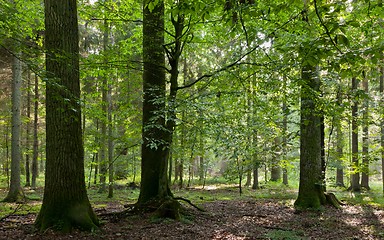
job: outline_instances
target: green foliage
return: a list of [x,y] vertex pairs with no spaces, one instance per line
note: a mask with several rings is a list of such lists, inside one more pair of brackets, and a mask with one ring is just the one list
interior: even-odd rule
[[307,238],[303,237],[304,233],[302,232],[297,231],[281,230],[272,230],[265,234],[265,235],[268,239],[275,240],[302,240]]

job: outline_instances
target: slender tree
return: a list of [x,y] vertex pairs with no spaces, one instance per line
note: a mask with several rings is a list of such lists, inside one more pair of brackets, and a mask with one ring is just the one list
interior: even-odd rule
[[[382,180],[383,196],[384,194],[384,121],[383,114],[382,112],[381,124],[380,122],[381,132],[381,150],[382,176]],[[380,90],[379,88],[382,97],[381,100],[381,105],[383,110],[384,104],[384,67],[382,67],[384,66],[380,67]]]
[[38,134],[38,116],[39,109],[38,111],[39,93],[39,79],[37,75],[35,75],[34,90],[34,107],[33,136],[33,154],[31,170],[32,170],[31,186],[34,190],[36,187],[36,180],[38,177],[39,172],[38,163],[38,149],[39,145]]
[[21,187],[20,170],[21,159],[20,144],[21,117],[21,95],[22,73],[22,64],[19,58],[20,56],[19,54],[13,57],[12,82],[12,126],[11,130],[12,134],[11,139],[11,171],[10,186],[9,191],[7,195],[3,201],[8,202],[18,202],[24,200],[24,195],[23,191]]
[[32,186],[31,185],[30,168],[30,144],[31,140],[30,136],[31,124],[31,95],[30,91],[31,79],[31,73],[28,69],[27,82],[27,90],[26,115],[27,119],[26,128],[26,133],[25,142],[26,140],[25,146],[26,150],[25,159],[25,176],[26,182],[25,186],[28,187]]
[[362,146],[363,144],[362,151],[362,170],[361,183],[361,187],[362,187],[368,190],[370,189],[369,184],[369,100],[368,96],[369,92],[368,85],[368,80],[367,76],[364,76],[364,79],[362,84],[364,90],[366,94],[366,98],[364,98],[363,107],[363,129]]
[[[354,97],[352,105],[352,171],[353,171],[351,175],[351,185],[350,189],[353,191],[360,191],[361,186],[360,185],[359,161],[358,158],[358,118],[357,120],[358,114],[358,102]],[[358,81],[356,77],[352,77],[352,92],[354,93],[357,91]]]
[[81,124],[80,89],[79,72],[79,58],[77,8],[77,0],[45,0],[45,34],[47,82],[46,87],[46,165],[44,194],[42,206],[35,223],[37,228],[41,231],[52,228],[64,231],[69,231],[74,227],[86,230],[93,230],[97,228],[99,223],[92,209],[86,193],[84,167],[84,154]]

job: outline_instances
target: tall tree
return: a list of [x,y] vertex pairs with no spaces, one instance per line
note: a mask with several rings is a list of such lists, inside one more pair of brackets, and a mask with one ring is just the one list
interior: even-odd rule
[[26,182],[25,186],[28,187],[32,186],[31,185],[30,170],[30,140],[31,118],[31,95],[30,91],[31,79],[31,73],[28,69],[27,82],[27,92],[26,115],[27,119],[26,128],[26,133],[25,142],[26,140],[25,146],[26,150],[25,163],[25,174]]
[[311,208],[318,209],[325,201],[325,196],[323,192],[322,185],[321,145],[321,118],[317,105],[320,86],[320,81],[315,67],[307,63],[302,68],[301,104],[300,115],[301,113],[300,128],[300,176],[299,193],[294,205],[299,209],[304,209]]
[[156,200],[162,201],[170,195],[167,178],[167,154],[169,146],[166,141],[165,112],[165,92],[166,82],[165,71],[164,42],[164,3],[162,0],[158,1],[145,0],[143,6],[143,59],[144,63],[143,84],[143,95],[142,141],[141,183],[140,194],[138,200],[137,205],[144,205],[151,201]]
[[369,96],[368,79],[367,77],[364,73],[364,79],[362,85],[366,95],[364,99],[363,106],[363,123],[362,152],[362,170],[361,183],[361,187],[362,187],[368,190],[370,189],[369,184],[369,99],[368,94]]
[[18,202],[24,200],[24,194],[21,187],[20,170],[21,158],[20,141],[21,119],[21,94],[22,72],[22,64],[19,58],[21,56],[18,54],[13,57],[12,82],[12,126],[11,130],[12,134],[11,139],[11,171],[10,186],[9,191],[7,195],[3,201],[8,202]]
[[45,0],[45,22],[46,70],[47,74],[46,95],[46,165],[44,194],[42,206],[35,223],[37,228],[41,231],[52,228],[64,231],[69,231],[74,227],[86,230],[92,230],[97,228],[99,224],[97,218],[92,209],[86,192],[84,170],[84,153],[81,126],[80,90],[79,71],[79,58],[77,8],[76,0]]
[[[353,96],[352,107],[352,159],[352,165],[351,184],[350,189],[353,191],[360,191],[361,186],[360,185],[359,161],[358,158],[358,118],[357,120],[358,114],[358,105],[357,96]],[[357,91],[358,81],[356,77],[352,77],[352,91],[353,95],[357,95]]]
[[38,118],[39,120],[38,113],[39,92],[39,79],[37,75],[35,75],[34,90],[34,95],[35,93],[34,100],[34,119],[33,124],[34,122],[33,129],[33,153],[32,164],[31,168],[32,172],[31,186],[34,190],[36,187],[36,181],[39,174],[38,163],[38,149],[39,145],[38,134]]
[[[382,173],[382,180],[383,196],[384,194],[384,121],[383,112],[381,112],[381,116],[382,116],[380,125],[381,129],[381,155]],[[380,90],[379,88],[381,95],[381,105],[383,110],[384,108],[384,94],[384,66],[380,67]]]

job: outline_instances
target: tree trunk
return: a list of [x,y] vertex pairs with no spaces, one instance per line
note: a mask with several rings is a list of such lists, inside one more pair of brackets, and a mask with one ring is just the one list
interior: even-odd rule
[[369,97],[368,80],[367,76],[364,76],[363,85],[364,90],[367,96],[364,100],[363,119],[363,130],[362,145],[363,143],[362,152],[362,168],[361,187],[362,187],[368,190],[370,189],[369,184]]
[[277,153],[280,148],[279,145],[280,145],[280,141],[278,137],[275,137],[274,144],[275,142],[275,151],[272,155],[271,174],[271,181],[276,182],[281,180],[281,168],[279,164],[279,154]]
[[[343,187],[345,187],[344,180],[343,160],[342,162],[343,154],[343,134],[341,122],[339,115],[338,117],[335,117],[336,137],[336,162],[337,166],[336,175],[336,186]],[[342,108],[342,100],[340,91],[340,87],[337,94],[337,101],[338,107]]]
[[254,164],[253,167],[253,180],[252,189],[259,189],[259,183],[258,179],[259,175],[258,172],[259,164]]
[[142,142],[141,183],[140,194],[137,203],[138,207],[154,201],[161,202],[165,199],[170,196],[166,171],[168,166],[167,161],[167,157],[168,145],[166,137],[165,112],[165,93],[166,81],[164,68],[165,64],[164,51],[164,1],[159,1],[151,11],[149,8],[149,0],[145,0],[143,6],[143,60],[144,64],[143,81],[143,123],[142,134],[143,144]]
[[19,202],[24,201],[24,194],[21,187],[20,170],[21,159],[20,144],[21,117],[21,95],[22,73],[22,64],[19,58],[19,54],[13,57],[12,84],[12,126],[11,133],[12,131],[11,140],[11,169],[10,186],[9,191],[3,202]]
[[113,196],[114,175],[113,156],[114,149],[113,136],[113,131],[112,112],[112,88],[110,84],[108,84],[108,93],[107,97],[108,109],[107,116],[108,114],[108,178],[109,182],[108,189],[108,198],[112,198]]
[[381,152],[382,170],[382,180],[383,196],[384,194],[384,119],[383,115],[384,103],[384,67],[381,67],[380,70],[380,86],[381,100],[380,105],[382,110],[381,115],[381,121],[380,125],[381,129]]
[[30,142],[31,118],[31,96],[30,92],[31,78],[31,74],[30,70],[28,70],[27,81],[27,99],[26,108],[27,112],[26,115],[27,119],[26,128],[26,135],[25,139],[26,141],[25,146],[26,150],[25,159],[25,174],[26,182],[25,186],[28,187],[32,186],[31,185],[30,168]]
[[303,83],[301,87],[301,103],[300,138],[300,180],[298,197],[294,204],[296,209],[306,209],[310,208],[317,209],[326,201],[322,186],[321,146],[321,119],[320,112],[316,104],[318,100],[320,82],[316,72],[316,67],[308,65],[304,65],[302,68],[302,81]]
[[[100,166],[99,170],[100,178],[99,183],[100,181],[100,187],[98,193],[102,193],[106,191],[106,186],[107,164],[107,148],[108,144],[107,129],[108,113],[107,115],[108,99],[108,79],[106,73],[107,69],[104,69],[104,74],[102,77],[103,81],[102,82],[102,116],[100,130],[101,128],[100,145],[100,157],[99,162]],[[104,59],[104,64],[106,65],[108,64],[107,49],[108,45],[109,25],[107,20],[105,18],[104,23],[103,43]]]
[[[284,159],[286,163],[282,169],[283,177],[283,183],[284,185],[288,185],[288,171],[286,166],[288,162],[287,155],[287,132],[287,126],[289,110],[286,104],[286,100],[284,98],[283,109],[283,115],[284,113],[283,120],[283,153]],[[286,88],[286,84],[284,80],[284,92]]]
[[336,122],[337,132],[337,137],[336,141],[337,141],[336,145],[337,162],[336,181],[336,185],[341,187],[345,187],[344,180],[343,161],[341,160],[343,156],[343,134],[341,125],[340,120],[336,120],[339,122],[337,124]]
[[44,194],[42,206],[35,223],[38,230],[43,231],[50,228],[63,231],[69,231],[73,228],[78,228],[90,231],[96,229],[99,224],[97,218],[92,209],[87,196],[84,169],[84,154],[81,124],[80,89],[79,72],[79,55],[77,9],[76,0],[45,0],[45,33],[47,82],[46,87],[46,165]]
[[[357,120],[358,114],[358,102],[357,100],[353,100],[352,111],[352,169],[353,173],[351,175],[351,190],[354,191],[360,191],[361,186],[360,185],[359,163],[358,156],[358,118]],[[354,96],[357,89],[358,83],[357,79],[354,76],[352,79],[352,90],[353,96]]]
[[38,161],[39,149],[38,129],[39,125],[38,118],[39,120],[39,112],[38,108],[39,96],[39,79],[37,75],[35,75],[34,90],[34,95],[35,93],[34,100],[34,107],[33,136],[33,148],[32,169],[32,180],[31,185],[32,189],[36,189],[36,181],[38,177],[39,173]]

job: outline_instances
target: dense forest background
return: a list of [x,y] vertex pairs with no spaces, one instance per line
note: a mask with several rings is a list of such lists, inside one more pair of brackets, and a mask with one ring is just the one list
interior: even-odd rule
[[[232,0],[160,1],[109,0],[93,1],[79,0],[77,4],[80,64],[79,69],[81,97],[72,99],[81,106],[81,135],[84,146],[84,161],[86,186],[112,198],[114,189],[127,184],[132,187],[140,186],[143,176],[142,169],[146,151],[165,149],[166,180],[171,189],[203,187],[214,184],[237,184],[241,195],[244,186],[258,189],[270,181],[301,188],[296,205],[301,205],[303,194],[316,195],[306,192],[318,183],[325,193],[326,186],[339,187],[357,192],[364,190],[384,193],[384,55],[384,13],[382,0],[366,1],[295,1]],[[19,184],[34,189],[44,186],[44,175],[46,163],[46,86],[51,84],[45,66],[47,50],[45,45],[44,4],[35,0],[14,1],[0,0],[0,138],[0,186],[12,188],[12,174],[19,174]],[[163,85],[146,85],[152,73],[158,77],[156,66],[164,71],[165,81]],[[158,25],[146,31],[146,16],[153,21],[160,14]],[[165,62],[155,62],[156,51],[160,51]],[[19,159],[19,169],[11,169],[13,159]],[[156,34],[163,34],[163,43],[156,42]],[[15,124],[20,126],[20,132],[13,132]],[[151,63],[152,70],[146,69],[146,63]],[[305,187],[306,182],[314,183],[312,187]],[[305,173],[316,177],[312,180]],[[146,199],[143,192],[139,199]]]

